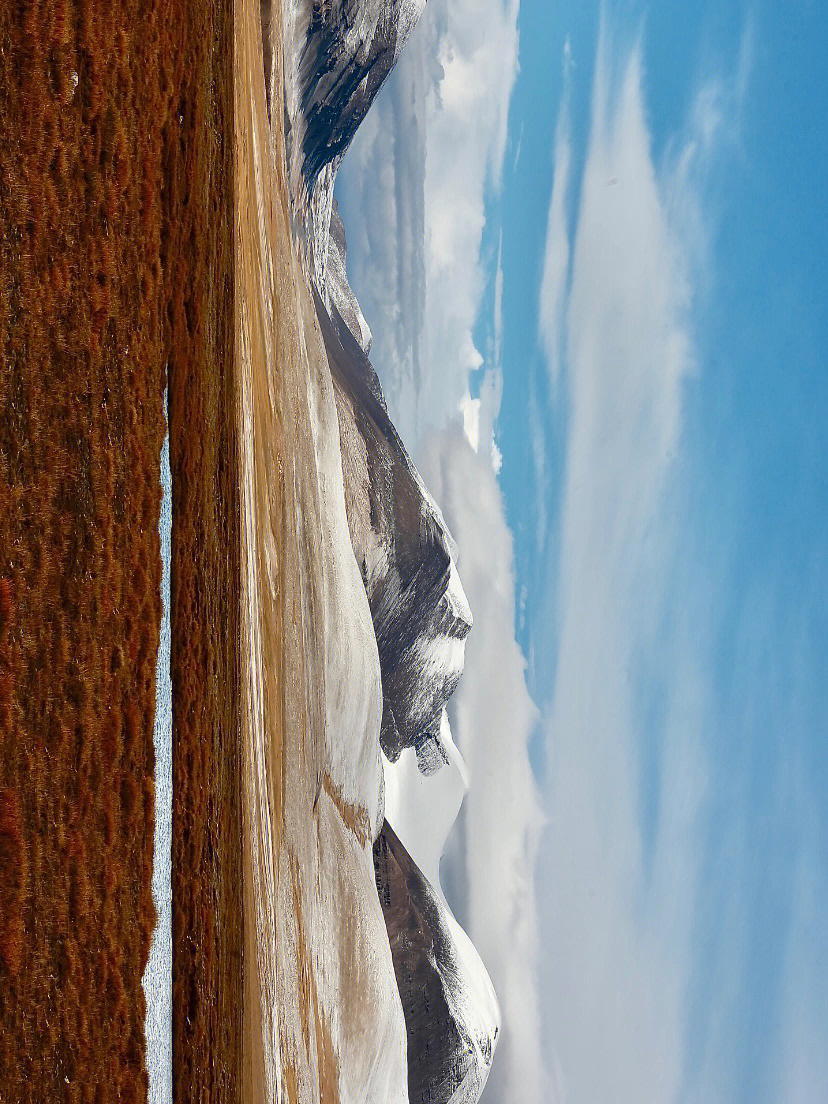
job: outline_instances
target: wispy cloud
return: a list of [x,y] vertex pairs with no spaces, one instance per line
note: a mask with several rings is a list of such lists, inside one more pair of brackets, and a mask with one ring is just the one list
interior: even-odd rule
[[733,73],[710,73],[696,90],[687,126],[677,133],[669,144],[662,163],[658,168],[660,189],[671,224],[680,240],[688,264],[691,268],[696,294],[702,297],[709,295],[715,271],[713,249],[718,223],[718,216],[711,199],[709,180],[711,171],[720,161],[723,150],[743,157],[742,142],[746,98],[754,62],[754,31],[752,22],[748,20],[742,33],[738,57]]
[[[720,126],[700,105],[710,94],[703,89],[690,124],[668,168],[654,164],[643,94],[643,54],[640,42],[628,53],[617,49],[603,24],[593,84],[591,132],[571,245],[567,213],[573,159],[567,90],[559,118],[539,325],[554,397],[565,384],[569,415],[557,598],[558,662],[547,724],[552,823],[543,843],[544,929],[553,948],[546,969],[548,1030],[560,1067],[559,1094],[568,1101],[675,1101],[682,1090],[685,1054],[685,1010],[693,962],[694,910],[702,874],[704,814],[709,765],[702,735],[711,700],[702,617],[694,632],[670,616],[670,583],[680,535],[672,502],[675,462],[681,450],[684,392],[697,367],[690,317],[697,280],[711,253],[692,257],[687,246],[704,218],[702,190],[707,164],[719,152]],[[670,652],[666,665],[658,661],[667,634]],[[646,720],[646,697],[658,718]]]
[[572,65],[571,46],[568,38],[564,48],[564,92],[556,129],[553,185],[547,225],[547,241],[540,295],[540,335],[552,384],[557,385],[564,353],[563,342],[565,334],[564,315],[569,274],[570,254],[567,208],[569,198],[572,155],[570,130],[571,69]]
[[671,695],[679,729],[664,752],[663,779],[681,781],[680,816],[661,825],[654,874],[648,884],[645,868],[634,682],[642,650],[654,645],[673,535],[663,503],[672,461],[680,441],[683,384],[693,370],[693,349],[687,318],[689,296],[684,260],[668,219],[653,163],[642,93],[642,54],[639,46],[616,69],[605,29],[599,45],[592,101],[592,131],[584,170],[570,274],[562,209],[570,154],[566,120],[559,125],[541,321],[553,382],[565,371],[570,408],[558,591],[559,657],[548,724],[548,760],[551,765],[551,822],[540,860],[546,900],[544,928],[551,950],[547,967],[549,1030],[560,1064],[564,1098],[574,1104],[599,1100],[667,1102],[677,1098],[682,1062],[683,978],[688,967],[689,909],[670,906],[694,893],[694,834],[706,766],[693,732],[705,700],[692,665],[678,673]]
[[[550,824],[541,846],[540,868],[547,1030],[559,1072],[556,1098],[577,1104],[609,1099],[621,1103],[817,1100],[826,1081],[824,1045],[828,1005],[810,980],[824,967],[828,941],[812,927],[826,904],[826,878],[814,848],[800,768],[789,763],[795,694],[782,679],[798,665],[790,646],[783,664],[770,657],[791,642],[797,606],[780,608],[765,578],[735,600],[735,550],[723,547],[717,567],[691,561],[702,542],[684,513],[700,475],[694,464],[716,470],[715,458],[692,455],[686,422],[687,391],[706,368],[694,339],[694,320],[715,283],[718,215],[709,187],[723,153],[741,157],[740,136],[753,56],[753,34],[748,25],[733,76],[705,76],[684,125],[656,164],[645,104],[642,45],[620,50],[603,24],[593,84],[591,129],[571,240],[568,233],[573,150],[566,98],[560,114],[539,323],[554,401],[567,401],[566,471],[556,587],[557,669],[546,723]],[[737,540],[728,519],[718,519],[723,544]]]

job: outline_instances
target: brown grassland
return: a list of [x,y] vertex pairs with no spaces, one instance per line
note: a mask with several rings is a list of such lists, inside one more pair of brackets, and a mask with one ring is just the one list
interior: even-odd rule
[[175,75],[181,86],[183,159],[171,159],[165,170],[172,206],[177,212],[170,244],[172,334],[169,408],[173,499],[172,584],[173,786],[173,932],[174,980],[173,1071],[175,1100],[230,1103],[241,1100],[243,928],[239,638],[239,480],[234,353],[233,60],[233,4],[227,0],[182,4],[183,45]]
[[152,734],[160,597],[158,458],[164,431],[163,392],[169,364],[174,500],[173,601],[176,788],[184,806],[175,823],[175,1046],[178,1100],[190,1099],[187,1077],[201,1063],[223,1062],[211,1078],[226,1100],[232,1083],[240,970],[236,886],[234,745],[237,727],[235,647],[237,547],[232,399],[232,165],[227,114],[232,99],[229,5],[200,0],[12,0],[0,5],[0,586],[0,1104],[145,1100],[143,975],[154,917],[150,888],[154,813]]

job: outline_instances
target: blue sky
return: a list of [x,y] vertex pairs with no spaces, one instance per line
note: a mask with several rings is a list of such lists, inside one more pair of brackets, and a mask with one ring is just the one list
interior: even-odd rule
[[[375,336],[374,358],[395,415],[459,543],[459,566],[477,620],[451,722],[472,783],[449,862],[456,909],[483,953],[501,997],[506,1029],[485,1101],[817,1103],[828,1098],[828,755],[826,744],[828,502],[822,432],[828,409],[826,361],[825,47],[828,18],[818,4],[662,5],[430,0],[425,19],[347,160],[338,191],[349,236],[349,274]],[[501,871],[502,894],[491,894],[491,869]]]

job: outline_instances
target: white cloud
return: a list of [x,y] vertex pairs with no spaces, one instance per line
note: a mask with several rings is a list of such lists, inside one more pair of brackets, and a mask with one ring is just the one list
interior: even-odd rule
[[[458,543],[458,568],[476,619],[466,645],[466,670],[450,707],[453,734],[467,766],[469,789],[462,810],[463,830],[460,859],[466,901],[460,915],[492,978],[502,1010],[503,1029],[484,1101],[547,1104],[549,1089],[541,1043],[537,921],[534,877],[538,838],[543,820],[527,749],[540,717],[525,685],[526,660],[514,638],[515,596],[512,542],[495,473],[484,452],[475,453],[458,425],[429,439],[422,470]],[[491,397],[480,402],[481,420],[491,419]]]
[[[737,1021],[750,988],[749,945],[756,888],[749,863],[753,815],[747,778],[715,778],[710,734],[716,678],[711,647],[725,597],[701,570],[682,567],[683,591],[675,583],[690,534],[680,513],[684,447],[684,399],[697,365],[690,318],[714,282],[716,212],[709,199],[712,175],[723,150],[739,152],[741,120],[751,67],[752,35],[746,28],[735,76],[709,78],[698,90],[685,127],[655,164],[644,103],[641,46],[618,52],[603,27],[595,70],[591,129],[572,242],[567,236],[572,156],[566,97],[559,118],[539,324],[554,399],[565,393],[568,415],[559,572],[554,593],[557,667],[546,727],[552,817],[540,851],[541,919],[548,953],[543,962],[547,1037],[555,1051],[556,1099],[575,1104],[612,1099],[616,1104],[731,1101],[749,1080],[732,1052],[757,1043]],[[763,1087],[768,1099],[806,1100],[827,1073],[814,1023],[826,1023],[826,1002],[803,980],[817,971],[818,954],[803,954],[816,863],[800,858],[798,909],[783,973],[789,1008],[779,1010],[781,1060],[754,1056],[780,1083]],[[708,883],[713,793],[729,807],[712,848],[727,873],[727,887]],[[782,783],[766,802],[778,817],[791,803]],[[749,641],[761,620],[748,608],[740,616]],[[697,940],[712,933],[718,945],[701,953]],[[658,698],[656,713],[644,720],[645,699]],[[715,918],[715,933],[700,925],[700,914]]]
[[567,38],[564,49],[564,94],[556,131],[553,185],[547,225],[547,240],[540,296],[540,334],[552,384],[557,385],[563,355],[564,317],[570,259],[569,236],[567,222],[567,204],[569,196],[572,154],[570,135],[571,59],[571,44]]
[[[828,937],[826,933],[825,918],[828,905],[828,875],[816,847],[804,848],[798,861],[795,882],[794,920],[788,941],[785,971],[787,982],[780,1019],[784,1026],[777,1098],[787,1104],[812,1104],[828,1097],[828,1049],[826,1045],[826,1026],[828,1022],[828,994],[824,982],[828,972]],[[798,786],[797,803],[806,824],[806,835],[812,841],[819,838],[819,815],[807,785]]]
[[692,272],[696,295],[703,297],[710,294],[715,267],[713,263],[713,242],[718,219],[710,203],[709,174],[726,146],[741,156],[744,109],[750,76],[753,67],[754,39],[752,23],[748,22],[743,30],[735,72],[730,75],[713,74],[697,89],[687,127],[669,146],[659,174],[659,181],[663,201]]
[[566,235],[565,206],[570,153],[565,104],[557,134],[556,174],[550,211],[540,324],[553,383],[565,372],[570,410],[557,599],[559,624],[558,659],[548,730],[552,821],[543,842],[544,924],[549,1030],[569,1104],[611,1100],[619,1104],[665,1104],[678,1098],[683,1060],[683,1018],[697,877],[699,812],[706,786],[706,764],[700,740],[707,691],[692,642],[677,648],[667,704],[659,783],[664,813],[659,819],[651,869],[645,859],[635,676],[652,651],[663,616],[674,534],[666,493],[673,459],[680,445],[683,388],[695,365],[687,318],[690,299],[686,260],[670,220],[652,158],[642,94],[641,50],[634,49],[616,76],[610,64],[609,41],[602,31],[593,90],[592,123],[571,260]]
[[502,261],[502,254],[503,236],[501,231],[499,239],[494,288],[493,331],[493,357],[495,366],[500,366],[502,362],[503,320],[503,285],[504,277]]
[[465,437],[473,450],[478,453],[480,436],[480,398],[473,399],[467,391],[461,400],[460,407],[460,412],[462,416]]
[[430,0],[386,88],[382,91],[343,162],[337,187],[349,240],[349,277],[375,336],[372,359],[385,388],[391,414],[415,457],[424,435],[453,418],[468,387],[469,374],[484,364],[473,338],[486,278],[479,256],[485,222],[485,187],[500,180],[507,140],[508,108],[517,68],[519,0]]
[[499,369],[493,369],[486,372],[480,387],[480,395],[473,399],[467,390],[460,402],[459,409],[465,437],[474,452],[489,457],[493,469],[497,474],[502,463],[502,455],[495,441],[495,423],[499,412],[502,392],[502,374]]

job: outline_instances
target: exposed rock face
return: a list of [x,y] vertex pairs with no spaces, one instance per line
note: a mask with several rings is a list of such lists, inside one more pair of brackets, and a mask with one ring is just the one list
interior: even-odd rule
[[499,1027],[499,1013],[493,989],[479,956],[444,902],[416,866],[387,822],[373,848],[377,887],[383,909],[405,1018],[408,1044],[408,1087],[410,1104],[476,1104],[488,1077]]
[[[336,168],[424,8],[426,0],[285,0],[282,11],[286,62],[285,106],[289,177],[300,220],[303,224],[308,263],[318,290],[324,289],[328,236]],[[270,0],[264,0],[262,7],[263,25],[272,32]]]
[[399,53],[425,6],[425,0],[300,0],[286,1],[285,9],[292,24],[289,42],[293,52],[293,70],[297,79],[287,106],[292,127],[291,152],[310,191],[323,168],[341,157],[398,57]]
[[472,624],[471,613],[454,563],[451,538],[440,512],[425,487],[387,414],[379,382],[370,362],[334,304],[329,313],[319,299],[316,303],[337,397],[347,514],[352,541],[368,595],[379,649],[384,699],[381,745],[389,760],[395,761],[404,747],[415,747],[426,771],[440,766],[439,735],[442,709],[457,685],[463,668],[465,638]]
[[[415,824],[436,796],[439,807],[428,823],[440,835],[411,833],[412,845],[430,875],[426,878],[386,821],[374,839],[374,869],[408,1036],[408,1104],[476,1104],[486,1082],[499,1026],[497,999],[479,955],[452,915],[438,886],[439,854],[466,787],[461,758],[451,739],[445,707],[463,671],[465,639],[473,620],[454,562],[454,546],[441,513],[424,485],[388,415],[379,380],[368,358],[372,336],[347,278],[345,233],[332,195],[338,164],[424,7],[425,0],[284,0],[282,7],[285,83],[283,104],[274,97],[276,74],[270,76],[271,111],[283,105],[287,139],[286,161],[293,224],[306,274],[314,287],[316,312],[334,385],[348,529],[369,602],[379,656],[382,685],[381,747],[386,757],[395,814],[410,828],[401,788],[416,805]],[[271,0],[261,0],[262,25],[273,33]],[[430,787],[429,800],[417,805],[420,785]]]

